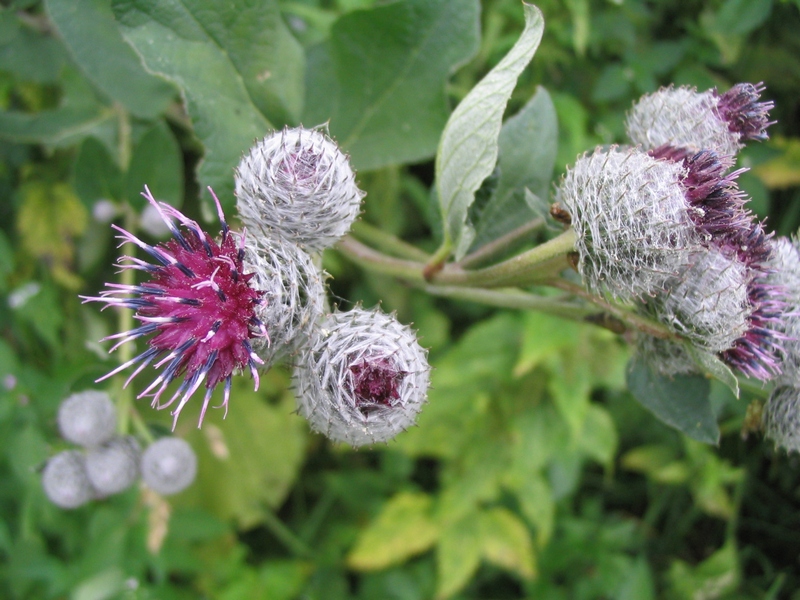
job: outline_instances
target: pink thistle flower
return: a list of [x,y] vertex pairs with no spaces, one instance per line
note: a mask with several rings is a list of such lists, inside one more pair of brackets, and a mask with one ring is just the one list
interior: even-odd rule
[[[152,397],[152,406],[161,409],[177,404],[173,411],[173,430],[182,409],[203,383],[206,389],[198,427],[202,424],[213,390],[224,380],[224,396],[222,405],[227,413],[233,371],[248,367],[258,388],[257,364],[264,364],[251,347],[251,338],[268,337],[266,328],[256,314],[257,306],[264,302],[263,293],[250,285],[253,274],[244,272],[245,235],[233,235],[228,226],[218,199],[211,189],[221,225],[221,239],[217,242],[195,222],[167,204],[155,200],[146,186],[143,195],[158,212],[174,238],[153,247],[129,232],[115,225],[122,243],[133,243],[156,260],[153,264],[128,255],[118,258],[119,268],[143,271],[151,280],[138,285],[105,284],[109,288],[96,297],[83,297],[84,302],[102,302],[106,305],[134,309],[134,318],[142,323],[139,327],[109,336],[104,340],[116,340],[111,352],[123,344],[152,334],[148,349],[97,380],[103,380],[135,365],[135,369],[125,386],[148,365],[164,369],[138,397]],[[166,402],[160,398],[170,383],[182,375],[184,381]]]

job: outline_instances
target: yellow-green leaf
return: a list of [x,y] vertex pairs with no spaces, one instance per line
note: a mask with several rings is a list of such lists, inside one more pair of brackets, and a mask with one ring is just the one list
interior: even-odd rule
[[438,579],[436,597],[441,599],[448,598],[462,589],[470,579],[478,568],[481,556],[480,535],[480,523],[475,513],[471,513],[463,518],[453,523],[442,532],[437,548],[437,565]]
[[489,562],[497,566],[515,573],[524,579],[532,579],[536,573],[535,557],[531,538],[525,524],[511,512],[503,508],[493,508],[480,514],[481,536],[481,554]]

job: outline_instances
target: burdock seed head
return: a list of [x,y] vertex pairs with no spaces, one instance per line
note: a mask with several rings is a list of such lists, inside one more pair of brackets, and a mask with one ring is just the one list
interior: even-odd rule
[[294,376],[299,413],[307,418],[312,428],[335,441],[345,442],[355,447],[385,442],[412,425],[426,400],[429,378],[429,368],[425,351],[420,347],[413,332],[394,318],[376,310],[370,311],[357,308],[349,312],[331,314],[320,326],[297,360]]
[[253,231],[260,230],[272,237],[285,240],[311,250],[321,250],[330,246],[347,233],[360,210],[360,204],[364,194],[357,186],[348,158],[331,139],[320,132],[299,127],[282,129],[261,140],[244,156],[236,170],[235,183],[238,210],[245,225]]
[[728,159],[736,155],[747,140],[767,140],[766,128],[772,123],[768,119],[773,102],[757,102],[765,88],[762,84],[741,83],[734,86],[726,93],[720,95],[715,89],[701,92],[689,87],[668,87],[644,96],[634,104],[627,117],[627,132],[631,141],[649,151],[664,145],[687,149],[692,152],[711,150]]
[[178,493],[188,487],[195,479],[197,472],[197,458],[193,449],[185,440],[175,437],[165,437],[156,441],[146,448],[141,458],[141,472],[144,483],[153,490],[163,495],[170,495]]
[[628,301],[654,294],[683,267],[692,251],[698,249],[701,238],[690,216],[684,190],[680,183],[685,173],[684,167],[674,162],[656,159],[637,149],[599,148],[592,153],[580,157],[563,179],[557,192],[556,200],[569,211],[577,237],[576,248],[579,255],[578,268],[588,288],[595,293],[606,293],[620,300]]
[[88,502],[95,497],[96,493],[91,484],[86,472],[84,455],[78,450],[67,450],[55,455],[48,460],[42,473],[42,484],[45,494],[53,503],[62,508],[69,509],[76,508]]
[[59,430],[63,438],[68,441],[89,448],[103,444],[112,438],[115,432],[117,416],[115,407],[108,394],[102,391],[87,390],[75,393],[65,399],[59,407],[57,419]]
[[130,487],[136,480],[139,474],[139,463],[141,451],[140,445],[134,437],[130,436],[114,438],[102,446],[93,449],[88,452],[85,459],[86,473],[94,489],[102,496],[107,496],[119,493]]

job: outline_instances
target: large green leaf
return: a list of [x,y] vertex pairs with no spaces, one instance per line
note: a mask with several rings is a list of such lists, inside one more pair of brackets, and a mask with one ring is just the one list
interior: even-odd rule
[[448,76],[478,50],[479,6],[477,0],[402,0],[368,10],[355,11],[340,18],[332,29],[331,39],[327,46],[316,48],[309,63],[308,104],[304,120],[311,125],[330,120],[330,131],[349,153],[356,168],[368,170],[390,165],[423,160],[433,155],[448,115],[444,86]]
[[165,81],[145,71],[138,56],[122,37],[115,22],[109,0],[47,0],[46,7],[51,20],[70,51],[74,60],[93,83],[112,99],[119,102],[135,115],[144,118],[153,118],[165,110],[167,105],[176,95],[176,90]]
[[299,114],[302,89],[303,58],[295,40],[286,32],[275,2],[247,0],[221,3],[208,0],[170,0],[166,2],[151,0],[115,1],[114,7],[126,38],[141,55],[147,68],[174,81],[182,90],[197,136],[204,145],[205,155],[198,171],[199,182],[213,187],[228,210],[233,204],[233,169],[256,138],[263,137],[273,126],[268,118],[279,124],[289,121]]
[[0,11],[0,70],[12,73],[24,81],[34,81],[42,83],[56,83],[66,58],[66,51],[56,38],[39,31],[24,22],[13,10]]
[[99,107],[83,107],[67,107],[31,114],[12,111],[0,111],[0,138],[21,143],[42,143],[52,145],[59,145],[75,139],[84,137],[92,132],[95,128],[114,118],[113,111]]
[[657,416],[660,420],[699,441],[714,444],[719,442],[720,432],[709,400],[710,386],[709,380],[701,376],[676,376],[671,378],[655,373],[647,364],[634,358],[628,368],[627,380],[630,391],[639,402]]
[[120,198],[122,187],[122,172],[104,145],[93,137],[88,137],[79,147],[73,166],[72,179],[75,192],[87,208],[91,208],[98,200],[104,199],[111,200]]
[[470,92],[458,105],[448,121],[440,141],[436,159],[436,185],[445,227],[445,245],[451,246],[455,251],[456,258],[462,257],[474,239],[475,231],[467,222],[467,213],[475,198],[475,192],[495,168],[498,154],[498,138],[500,133],[503,113],[520,74],[532,58],[542,37],[544,26],[543,16],[537,7],[523,3],[525,14],[525,27],[518,41],[509,52]]
[[183,201],[184,186],[183,159],[178,142],[166,123],[158,121],[143,135],[134,148],[125,181],[125,199],[140,210],[145,206],[146,200],[140,195],[146,184],[156,198],[175,207],[180,207]]
[[[487,204],[481,210],[479,219],[474,223],[476,234],[472,247],[477,248],[509,232],[536,217],[541,215],[543,206],[547,203],[558,144],[558,129],[555,108],[548,92],[540,87],[524,108],[504,123],[500,132],[498,155],[499,179],[497,189]],[[540,205],[530,206],[528,198],[539,198]],[[526,189],[534,195],[525,194]]]

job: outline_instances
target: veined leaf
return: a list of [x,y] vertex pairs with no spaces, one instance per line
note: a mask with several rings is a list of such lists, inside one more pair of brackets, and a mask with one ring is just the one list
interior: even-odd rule
[[462,257],[474,239],[475,231],[467,222],[467,213],[475,198],[475,192],[495,167],[498,154],[498,142],[504,109],[522,71],[532,59],[542,37],[544,25],[543,16],[537,7],[523,3],[526,24],[519,40],[509,52],[469,93],[458,105],[448,121],[440,141],[436,159],[436,185],[444,223],[445,245],[453,248],[457,259]]

